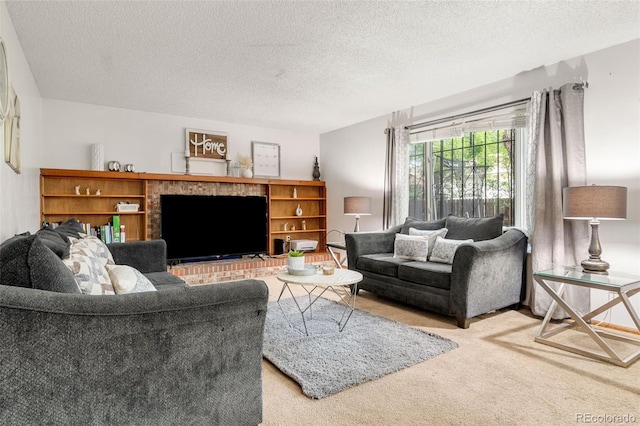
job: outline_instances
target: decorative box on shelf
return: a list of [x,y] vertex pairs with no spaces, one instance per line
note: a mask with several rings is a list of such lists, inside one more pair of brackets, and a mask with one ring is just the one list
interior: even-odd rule
[[116,207],[116,211],[119,212],[138,212],[139,210],[139,204],[123,203],[122,201],[121,203],[117,203]]

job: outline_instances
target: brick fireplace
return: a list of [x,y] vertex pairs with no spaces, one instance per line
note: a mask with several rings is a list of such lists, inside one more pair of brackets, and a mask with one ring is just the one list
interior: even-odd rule
[[[257,278],[275,274],[286,270],[287,254],[274,257],[267,257],[263,260],[246,256],[240,259],[182,263],[169,267],[169,272],[183,279],[190,285],[198,285],[250,278]],[[190,181],[148,180],[147,185],[147,234],[150,239],[160,238],[160,195],[166,194],[187,195],[219,195],[242,196],[266,196],[267,185],[259,184]],[[314,253],[306,256],[306,262],[316,264],[333,264],[332,259],[328,253]]]

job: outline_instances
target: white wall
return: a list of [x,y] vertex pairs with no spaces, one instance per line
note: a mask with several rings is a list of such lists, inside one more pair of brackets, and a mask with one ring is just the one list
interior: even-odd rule
[[42,101],[28,64],[25,58],[4,2],[0,2],[0,34],[6,46],[10,82],[19,98],[21,110],[20,128],[21,174],[17,174],[4,161],[4,125],[0,124],[0,144],[2,155],[0,159],[0,242],[17,233],[27,231],[36,231],[39,227],[39,170],[41,159],[42,135]]
[[[233,124],[214,121],[92,105],[48,99],[43,99],[44,156],[42,167],[90,170],[90,146],[95,143],[104,144],[105,160],[117,160],[122,164],[133,163],[138,172],[171,173],[171,153],[185,153],[185,128],[226,132],[228,137],[229,158],[235,161],[239,155],[251,156],[251,141],[278,143],[281,148],[281,178],[312,180],[313,158],[319,154],[319,138],[317,134],[307,134],[289,131]],[[226,175],[226,165],[221,164],[214,174]]]
[[[423,121],[447,116],[528,97],[532,91],[550,87],[557,88],[568,82],[589,81],[589,87],[585,92],[585,130],[588,183],[628,186],[628,220],[600,222],[600,238],[603,248],[603,258],[611,263],[613,270],[636,274],[640,273],[640,39],[623,44],[551,65],[520,73],[516,76],[432,102],[409,108],[405,112],[413,115],[413,121]],[[385,153],[385,136],[383,132],[389,118],[385,116],[320,135],[320,152],[324,167],[328,190],[328,229],[351,230],[354,218],[342,215],[342,197],[349,195],[368,195],[374,198],[373,215],[361,218],[361,231],[382,229],[382,199]],[[633,322],[619,305],[605,321],[632,327]],[[609,299],[606,294],[592,292],[593,306]],[[631,300],[640,312],[640,299],[636,296]]]

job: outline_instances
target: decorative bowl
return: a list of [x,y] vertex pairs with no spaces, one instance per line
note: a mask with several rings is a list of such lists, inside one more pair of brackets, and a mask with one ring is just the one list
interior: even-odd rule
[[323,274],[326,275],[333,275],[335,271],[335,267],[331,266],[323,266],[322,269]]

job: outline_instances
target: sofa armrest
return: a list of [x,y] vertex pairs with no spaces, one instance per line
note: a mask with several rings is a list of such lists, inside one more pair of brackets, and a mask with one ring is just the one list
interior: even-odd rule
[[45,419],[57,419],[64,424],[209,424],[215,419],[218,424],[259,424],[262,420],[262,385],[261,380],[263,335],[269,289],[262,280],[244,280],[232,282],[155,292],[105,296],[74,295],[0,285],[0,374],[3,390],[0,394],[0,424],[40,424]]
[[525,257],[527,245],[527,236],[517,229],[510,229],[498,237],[490,240],[461,245],[456,252],[452,266],[451,287],[451,298],[452,314],[459,319],[463,318],[467,319],[494,310],[503,308],[518,303],[522,301]]
[[348,269],[355,269],[357,258],[363,255],[379,253],[389,253],[394,251],[395,232],[390,232],[379,232],[347,233],[345,236],[345,244],[347,251]]
[[167,251],[166,242],[160,238],[155,240],[137,241],[124,243],[108,244],[108,247],[113,257],[116,264],[128,265],[133,267],[143,273],[158,272],[167,272],[167,260],[166,255]]

